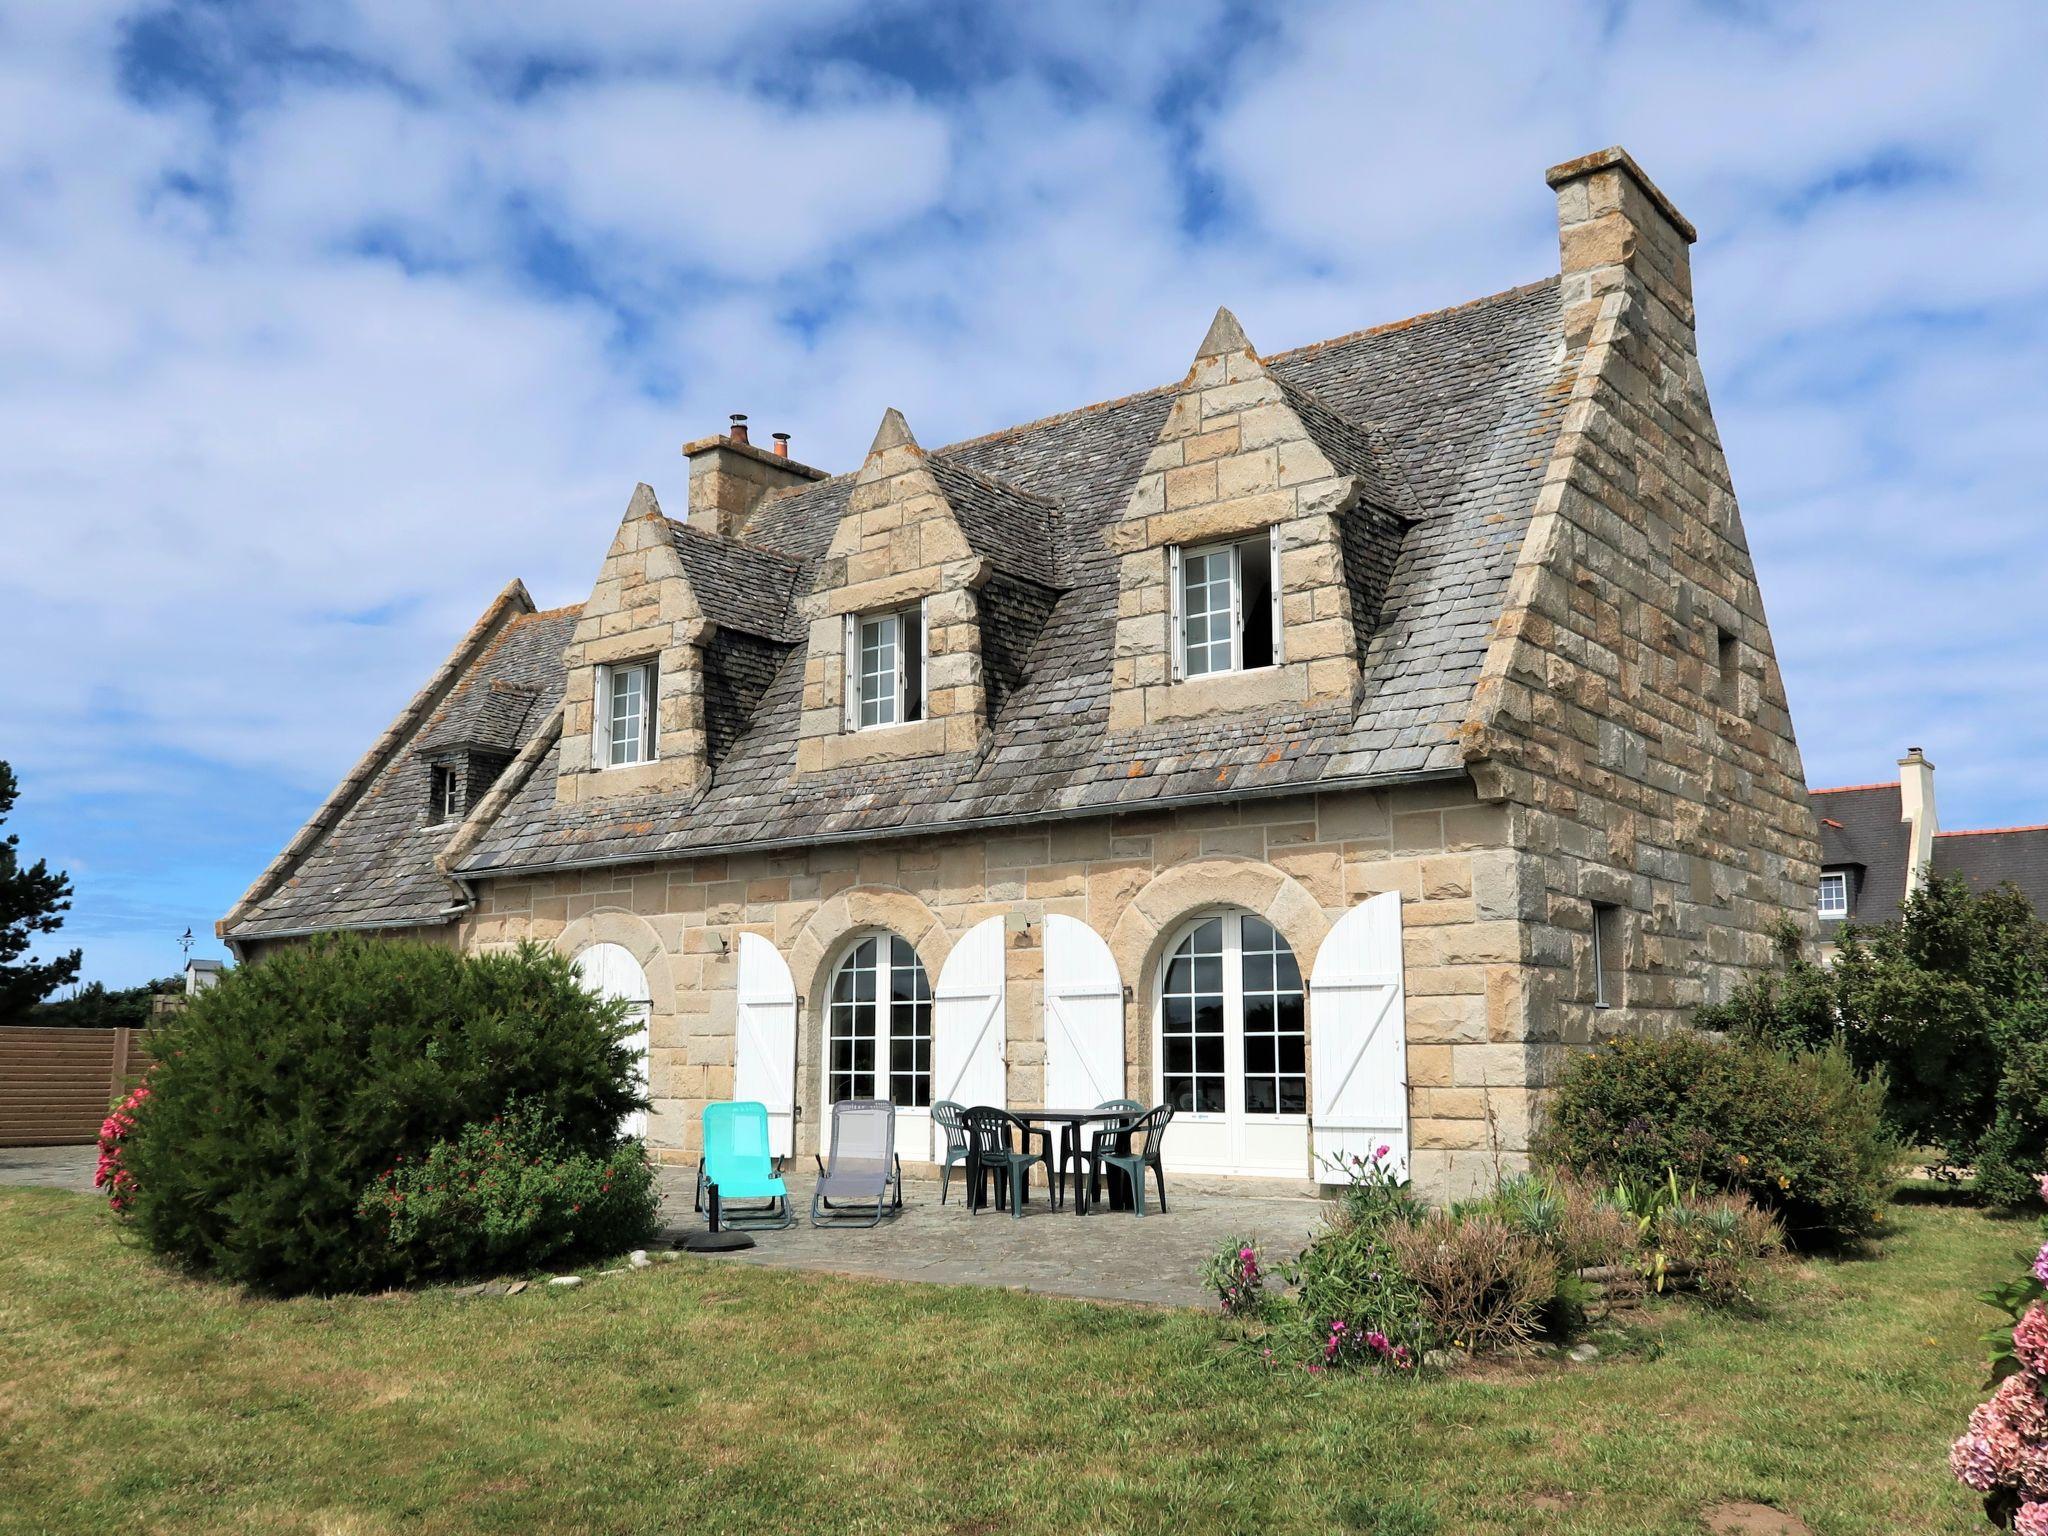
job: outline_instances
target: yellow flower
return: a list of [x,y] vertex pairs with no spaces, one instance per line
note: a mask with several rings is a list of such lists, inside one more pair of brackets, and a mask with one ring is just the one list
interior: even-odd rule
[[1746,1154],[1738,1154],[1737,1161],[1738,1165],[1745,1167],[1749,1164],[1749,1160]]
[[1778,1181],[1781,1189],[1788,1189],[1790,1182],[1789,1177],[1781,1175]]

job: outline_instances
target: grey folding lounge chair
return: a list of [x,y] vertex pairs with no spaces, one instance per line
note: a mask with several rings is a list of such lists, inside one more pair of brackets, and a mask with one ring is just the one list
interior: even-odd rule
[[[894,1150],[895,1105],[886,1099],[845,1100],[833,1104],[829,1165],[820,1158],[820,1175],[811,1205],[811,1221],[814,1226],[876,1226],[890,1210],[902,1208],[900,1166]],[[835,1203],[858,1208],[841,1216]],[[831,1220],[821,1219],[820,1210],[833,1214]]]

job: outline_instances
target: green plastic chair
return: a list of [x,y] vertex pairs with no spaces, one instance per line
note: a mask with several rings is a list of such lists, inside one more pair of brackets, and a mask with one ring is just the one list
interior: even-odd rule
[[952,1166],[971,1162],[972,1151],[964,1121],[965,1107],[953,1100],[938,1100],[932,1106],[933,1121],[944,1130],[947,1140],[942,1168],[941,1204],[946,1202]]
[[[709,1103],[701,1114],[704,1152],[702,1182],[710,1229],[787,1228],[793,1221],[786,1185],[776,1174],[769,1148],[769,1120],[765,1105],[757,1101]],[[728,1209],[732,1201],[748,1202],[739,1210]]]
[[[1063,1195],[1069,1170],[1074,1170],[1077,1204],[1084,1202],[1088,1196],[1082,1184],[1089,1152],[1082,1144],[1082,1126],[1068,1126],[1062,1136],[1058,1167],[1055,1177],[1055,1194]],[[1146,1108],[1137,1100],[1123,1098],[1103,1101],[1093,1107],[1104,1114],[1106,1124],[1124,1116],[1134,1121]],[[1094,1197],[1099,1199],[1099,1189]]]
[[1098,1192],[1102,1178],[1111,1170],[1124,1173],[1131,1185],[1134,1213],[1141,1218],[1147,1214],[1144,1174],[1149,1167],[1158,1185],[1158,1207],[1161,1213],[1167,1212],[1162,1156],[1165,1133],[1176,1112],[1169,1106],[1159,1105],[1135,1120],[1093,1134],[1091,1149],[1083,1155],[1089,1166],[1090,1183]]

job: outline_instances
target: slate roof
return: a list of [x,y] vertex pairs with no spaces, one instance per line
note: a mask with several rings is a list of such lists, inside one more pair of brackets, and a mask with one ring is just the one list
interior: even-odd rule
[[801,564],[785,555],[732,540],[714,537],[683,523],[670,524],[674,548],[706,617],[721,628],[737,629],[767,639],[792,639],[790,607],[801,572]]
[[2037,915],[2048,917],[2048,825],[1969,831],[1937,832],[1934,839],[1933,868],[1937,874],[1960,876],[1981,892],[2010,881],[2028,897]]
[[459,686],[449,703],[421,733],[418,750],[424,755],[469,748],[510,757],[527,740],[526,725],[536,718],[536,710],[545,690],[541,684],[496,677]]
[[[1852,872],[1849,921],[1868,926],[1898,921],[1910,854],[1909,830],[1901,820],[1900,785],[1893,783],[1811,791],[1812,804],[1819,822],[1823,870],[1844,869]],[[2048,826],[1942,831],[1933,837],[1933,873],[1962,878],[1980,892],[2009,881],[2026,894],[2038,913],[2048,916]],[[1824,920],[1821,925],[1822,938],[1833,938],[1844,920]]]
[[[1849,919],[1865,925],[1896,922],[1905,890],[1910,854],[1910,831],[1901,818],[1900,784],[1892,783],[1810,791],[1810,802],[1819,824],[1823,870],[1843,869],[1851,872]],[[1832,938],[1844,920],[1823,919],[1819,928],[1824,939]]]
[[[1267,711],[1110,737],[1106,725],[1118,569],[1106,542],[1164,422],[1178,383],[929,453],[941,482],[959,488],[961,468],[1056,503],[1050,586],[1058,594],[979,759],[912,761],[796,777],[793,769],[804,657],[794,648],[704,793],[692,802],[654,795],[557,806],[551,758],[543,761],[461,866],[465,874],[655,858],[747,844],[782,844],[1149,806],[1167,800],[1462,772],[1457,738],[1556,435],[1571,379],[1554,279],[1393,327],[1366,331],[1263,360],[1296,400],[1307,394],[1315,431],[1415,523],[1406,530],[1365,655],[1360,706]],[[811,566],[822,554],[852,486],[848,475],[777,497],[748,523],[746,538]]]
[[[922,760],[795,776],[805,637],[791,599],[808,589],[853,487],[850,473],[775,497],[747,523],[744,548],[677,525],[672,537],[709,616],[722,626],[784,643],[754,657],[775,668],[747,722],[724,739],[708,787],[692,800],[659,793],[557,806],[554,750],[544,751],[458,867],[465,876],[658,858],[733,846],[786,844],[1151,807],[1166,802],[1461,774],[1458,737],[1562,418],[1577,362],[1565,350],[1555,278],[1463,306],[1262,359],[1326,455],[1362,480],[1387,546],[1352,578],[1377,601],[1357,706],[1266,710],[1112,736],[1106,730],[1118,569],[1107,543],[1180,386],[1176,383],[953,445],[925,456],[971,538],[1017,578],[984,621],[1009,626],[984,642],[1003,662],[986,750],[973,760]],[[453,829],[425,824],[425,797],[405,776],[419,754],[401,751],[280,887],[233,926],[231,937],[433,920],[452,895],[431,862]],[[520,725],[522,746],[555,710],[574,612],[521,619],[466,682],[532,685],[539,695]]]
[[[245,939],[348,927],[398,927],[437,922],[458,893],[434,869],[434,859],[455,831],[452,823],[429,821],[428,767],[420,752],[403,748],[388,755],[361,794],[280,885],[229,931],[229,937]],[[418,732],[421,746],[454,723],[498,708],[477,701],[525,697],[529,703],[517,728],[505,740],[505,750],[518,751],[551,714],[564,686],[563,659],[579,610],[571,608],[514,617],[470,667]]]

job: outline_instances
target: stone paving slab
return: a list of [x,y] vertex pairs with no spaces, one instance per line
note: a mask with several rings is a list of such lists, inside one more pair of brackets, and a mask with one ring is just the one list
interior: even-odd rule
[[[785,1230],[751,1231],[756,1247],[709,1259],[889,1280],[996,1286],[1062,1296],[1179,1307],[1213,1305],[1213,1298],[1200,1278],[1203,1263],[1232,1238],[1256,1238],[1281,1254],[1296,1251],[1328,1208],[1312,1199],[1194,1194],[1175,1198],[1169,1182],[1169,1210],[1142,1218],[1100,1206],[1080,1217],[1069,1206],[1053,1212],[1040,1196],[1020,1219],[992,1208],[969,1214],[956,1176],[948,1203],[941,1206],[937,1181],[906,1180],[905,1207],[875,1228],[822,1229],[810,1227],[807,1214],[816,1175],[788,1177],[797,1224]],[[664,1242],[706,1225],[693,1211],[694,1170],[664,1169]]]
[[48,1147],[0,1148],[0,1184],[52,1188],[79,1193],[91,1193],[98,1155],[96,1145]]

